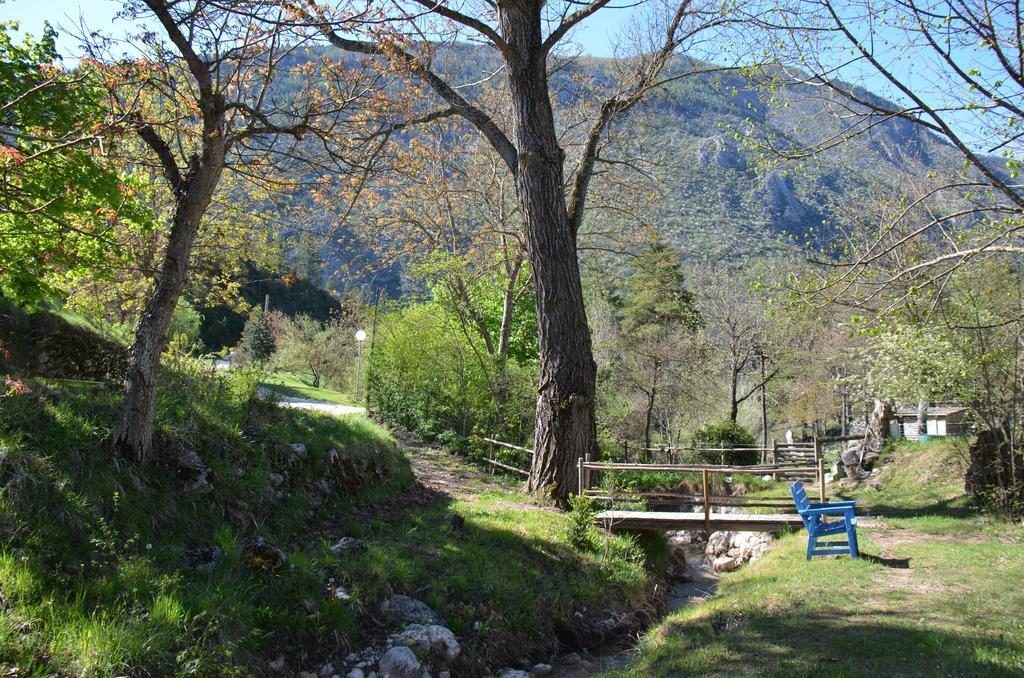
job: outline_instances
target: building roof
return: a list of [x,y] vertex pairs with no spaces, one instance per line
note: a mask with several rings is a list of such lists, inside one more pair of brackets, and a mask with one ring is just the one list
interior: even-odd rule
[[[969,408],[962,406],[934,406],[928,408],[927,415],[929,418],[934,417],[943,417],[963,412]],[[897,410],[895,416],[899,418],[917,418],[917,406],[912,407],[904,407]]]

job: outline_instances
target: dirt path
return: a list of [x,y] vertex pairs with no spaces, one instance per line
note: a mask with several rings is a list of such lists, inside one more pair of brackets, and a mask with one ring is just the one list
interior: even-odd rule
[[366,409],[361,407],[345,405],[319,400],[281,395],[268,388],[260,386],[257,391],[260,398],[274,397],[281,407],[300,409],[324,413],[334,416],[365,415]]
[[471,498],[475,495],[497,490],[517,490],[521,485],[500,476],[492,475],[461,458],[448,452],[426,446],[410,436],[401,436],[400,439],[411,463],[418,485],[434,493],[461,499]]

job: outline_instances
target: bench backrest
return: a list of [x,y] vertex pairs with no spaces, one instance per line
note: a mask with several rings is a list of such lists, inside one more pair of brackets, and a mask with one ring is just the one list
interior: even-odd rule
[[797,480],[791,484],[791,493],[798,512],[804,520],[805,525],[810,530],[809,520],[804,512],[810,507],[810,503],[802,481]]

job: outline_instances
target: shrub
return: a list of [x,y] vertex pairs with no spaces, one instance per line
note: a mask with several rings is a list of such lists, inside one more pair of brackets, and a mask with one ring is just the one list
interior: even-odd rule
[[[691,446],[695,448],[727,449],[732,451],[725,453],[725,463],[729,464],[748,465],[758,463],[759,459],[759,451],[752,449],[756,444],[756,439],[748,430],[732,421],[731,420],[710,423],[694,432],[691,438]],[[716,464],[722,462],[722,453],[718,451],[702,451],[698,449],[693,452],[694,460],[699,463]]]
[[570,511],[568,515],[569,519],[566,537],[570,545],[575,549],[581,551],[594,551],[596,538],[593,522],[595,514],[594,501],[591,497],[574,495],[569,497]]
[[275,344],[269,321],[266,314],[260,309],[255,309],[246,323],[243,332],[241,344],[242,353],[246,363],[258,365],[266,362],[274,352]]

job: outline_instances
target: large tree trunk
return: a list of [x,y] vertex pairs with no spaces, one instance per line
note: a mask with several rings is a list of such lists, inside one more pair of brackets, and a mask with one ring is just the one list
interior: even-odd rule
[[595,396],[596,367],[585,310],[577,257],[576,234],[567,214],[563,168],[564,154],[558,142],[549,95],[545,61],[542,55],[541,4],[535,1],[499,4],[502,27],[511,53],[507,56],[515,146],[518,150],[516,180],[518,199],[524,218],[538,313],[540,368],[539,394],[536,412],[535,449],[528,486],[531,491],[547,491],[560,502],[578,490],[573,466],[580,457],[596,451]]
[[134,340],[129,352],[125,383],[125,392],[120,421],[114,436],[115,446],[141,461],[147,457],[151,449],[155,414],[155,389],[161,354],[167,342],[167,333],[174,310],[185,286],[190,255],[202,215],[191,205],[180,205],[175,214],[167,249],[156,285],[135,328]]
[[167,341],[167,333],[175,307],[184,290],[192,250],[203,216],[208,208],[223,167],[225,151],[219,124],[208,125],[202,160],[196,160],[193,171],[188,174],[176,192],[177,199],[166,251],[153,293],[148,300],[136,327],[134,340],[128,356],[125,384],[125,393],[120,420],[112,440],[116,448],[140,461],[145,460],[152,448],[156,400],[156,385],[161,355]]

